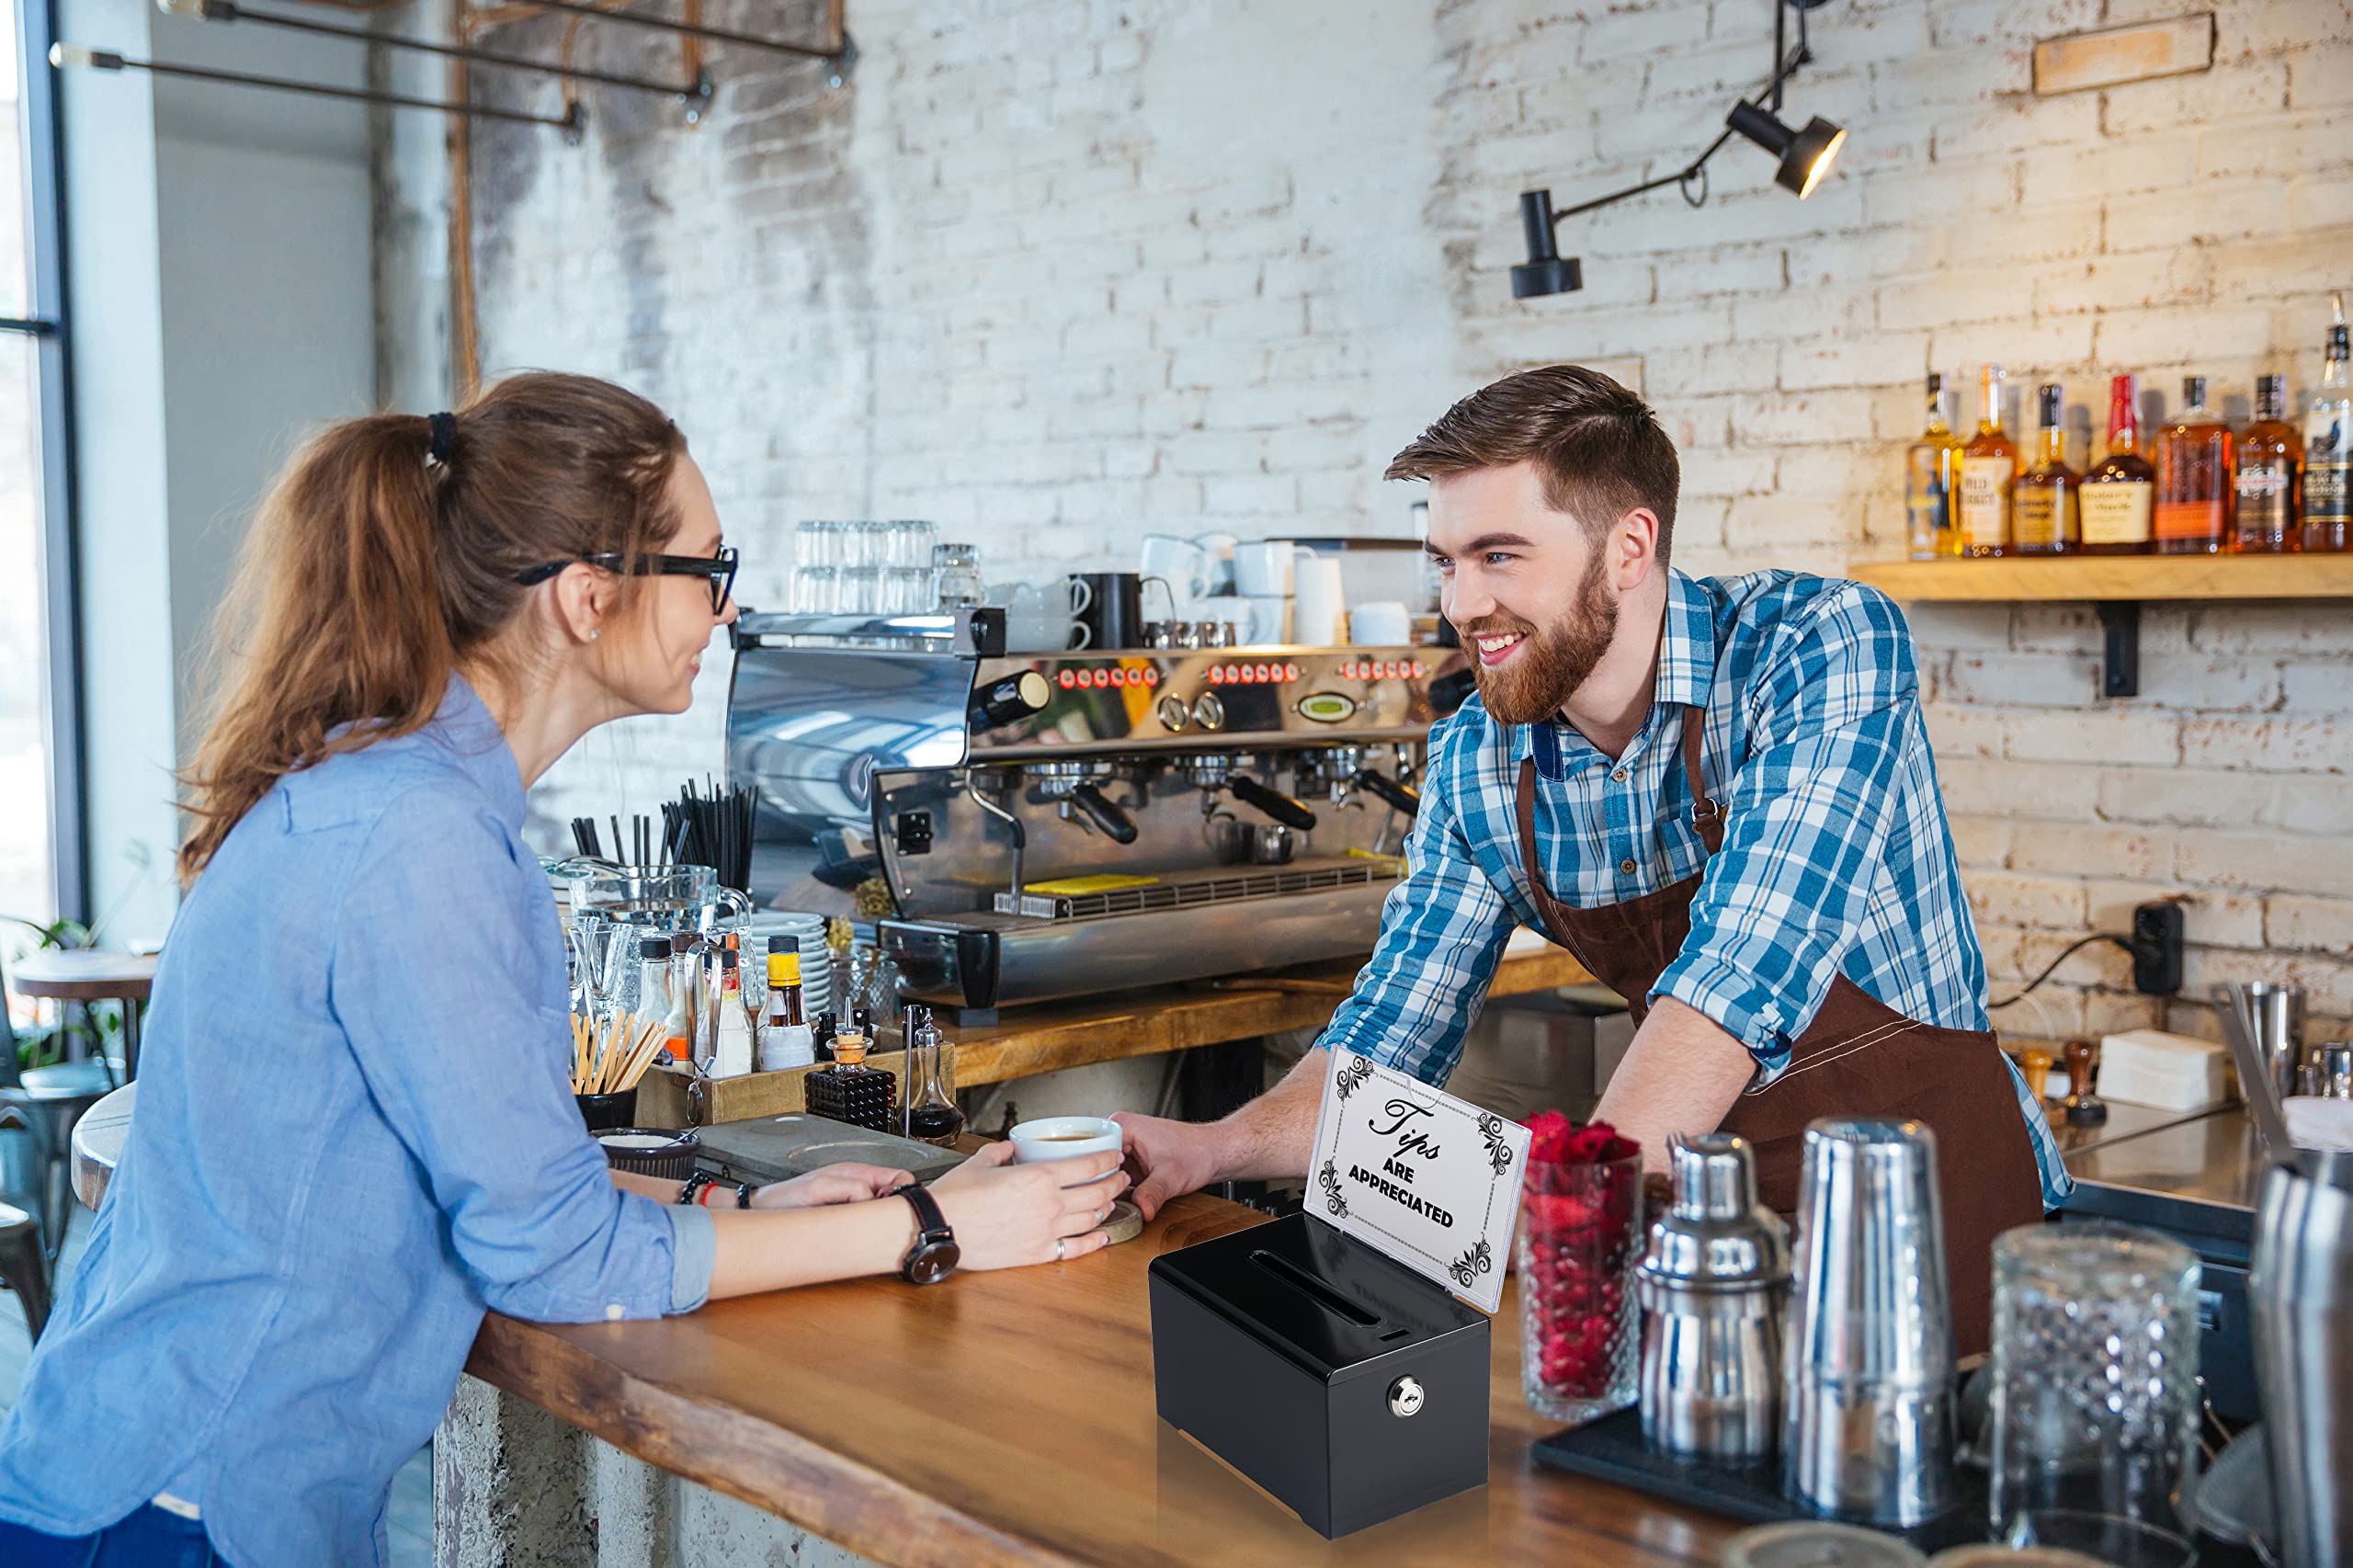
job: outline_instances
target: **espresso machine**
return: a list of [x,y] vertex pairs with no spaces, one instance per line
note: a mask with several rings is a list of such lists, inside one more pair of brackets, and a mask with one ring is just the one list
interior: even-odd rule
[[1266,970],[1370,951],[1415,812],[1434,694],[1460,688],[1459,649],[1278,646],[1006,653],[1003,611],[982,606],[934,616],[869,619],[746,614],[732,628],[736,653],[728,715],[728,779],[758,791],[753,894],[759,904],[813,909],[879,877],[892,906],[877,929],[910,998],[975,1012],[1138,986]]

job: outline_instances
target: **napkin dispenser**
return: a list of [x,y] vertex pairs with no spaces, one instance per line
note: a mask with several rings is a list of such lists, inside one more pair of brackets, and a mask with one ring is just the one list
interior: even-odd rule
[[1485,1483],[1488,1475],[1490,1325],[1486,1315],[1362,1242],[1302,1213],[1163,1255],[1149,1266],[1149,1292],[1158,1414],[1290,1508],[1324,1537],[1336,1538]]

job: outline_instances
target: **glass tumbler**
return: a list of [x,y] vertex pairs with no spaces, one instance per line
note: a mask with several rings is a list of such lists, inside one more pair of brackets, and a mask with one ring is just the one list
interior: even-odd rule
[[835,612],[839,607],[838,569],[833,565],[803,563],[796,566],[792,581],[791,600],[795,613],[810,615],[828,615]]
[[983,604],[985,593],[979,576],[977,547],[967,543],[942,542],[934,546],[931,554],[935,607],[946,610]]
[[1990,1467],[1989,1523],[1995,1541],[2073,1545],[2091,1527],[2129,1568],[2176,1561],[2173,1544],[2186,1532],[2178,1510],[2194,1460],[2198,1426],[2199,1265],[2189,1249],[2150,1231],[2103,1221],[2022,1226],[2001,1234],[1993,1247],[1994,1312],[1987,1450]]
[[1523,1391],[1530,1409],[1547,1419],[1574,1426],[1635,1404],[1638,1393],[1640,1317],[1631,1273],[1643,1252],[1641,1159],[1639,1153],[1581,1165],[1529,1165],[1516,1251],[1522,1323]]

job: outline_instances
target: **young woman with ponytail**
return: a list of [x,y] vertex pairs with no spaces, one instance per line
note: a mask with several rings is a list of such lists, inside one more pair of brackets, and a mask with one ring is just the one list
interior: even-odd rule
[[[632,714],[684,711],[709,638],[733,617],[733,566],[708,490],[676,428],[643,398],[588,378],[533,373],[503,381],[452,415],[379,415],[334,426],[301,451],[261,509],[224,628],[231,666],[190,779],[184,900],[157,970],[136,1114],[111,1188],[0,1437],[0,1563],[232,1563],[246,1568],[381,1562],[392,1475],[436,1427],[485,1309],[543,1322],[606,1321],[692,1311],[708,1299],[897,1269],[918,1237],[917,1201],[892,1194],[903,1172],[845,1166],[759,1190],[748,1209],[680,1207],[676,1185],[612,1177],[571,1101],[564,948],[543,874],[520,835],[527,788],[591,727]],[[1027,1265],[1095,1250],[1113,1192],[1117,1157],[1015,1168],[999,1145],[931,1187],[969,1268]]]

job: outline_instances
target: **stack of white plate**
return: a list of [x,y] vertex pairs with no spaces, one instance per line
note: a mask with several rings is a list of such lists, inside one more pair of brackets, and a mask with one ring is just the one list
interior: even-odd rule
[[804,1016],[813,1022],[819,1013],[832,1009],[832,962],[825,940],[826,923],[823,916],[812,914],[769,911],[748,915],[741,926],[745,961],[752,964],[764,997],[767,955],[772,952],[799,951],[801,970]]

